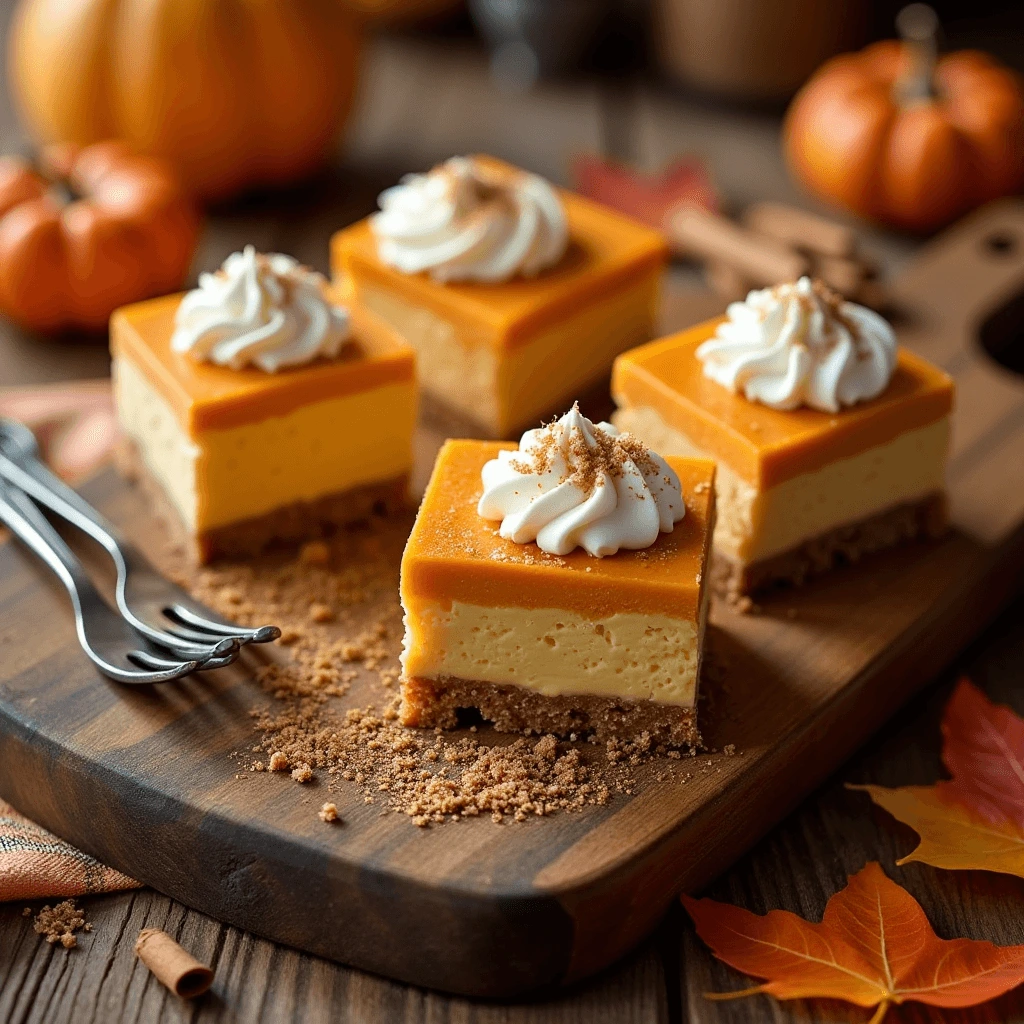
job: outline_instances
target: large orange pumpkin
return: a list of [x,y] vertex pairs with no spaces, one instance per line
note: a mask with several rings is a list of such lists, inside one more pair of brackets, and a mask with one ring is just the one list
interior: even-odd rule
[[125,139],[140,152],[172,160],[188,186],[205,199],[221,198],[249,187],[274,186],[304,177],[323,163],[352,105],[361,43],[353,13],[341,0],[21,0],[11,32],[9,68],[27,125],[42,140],[86,144],[113,137]]
[[840,56],[827,62],[797,94],[788,112],[784,130],[785,149],[791,169],[801,181],[820,196],[869,219],[920,232],[938,228],[980,204],[1019,189],[1024,183],[1024,96],[1020,77],[980,52],[961,51],[944,56],[935,63],[921,60],[911,42],[888,41],[873,44],[859,53]]
[[[177,290],[185,280],[197,241],[199,223],[193,203],[168,163],[133,154],[123,143],[109,142],[86,147],[54,146],[43,152],[43,175],[19,157],[0,157],[0,311],[27,327],[44,332],[70,329],[103,330],[112,311],[120,305]],[[62,202],[60,191],[68,193],[69,202]]]

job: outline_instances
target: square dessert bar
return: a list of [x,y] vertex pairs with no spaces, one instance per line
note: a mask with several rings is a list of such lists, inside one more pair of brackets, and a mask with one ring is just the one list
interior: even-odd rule
[[902,348],[892,380],[880,396],[834,414],[809,408],[782,411],[749,401],[705,376],[695,350],[715,333],[719,318],[628,352],[615,361],[612,388],[618,410],[612,421],[661,453],[708,457],[717,460],[718,518],[714,536],[712,579],[716,592],[733,599],[772,582],[800,582],[809,574],[827,569],[839,558],[851,559],[909,538],[939,534],[946,525],[944,477],[954,385],[944,372]]
[[317,361],[275,373],[198,363],[170,348],[180,294],[132,305],[115,312],[110,323],[115,399],[126,442],[121,453],[124,470],[144,483],[200,560],[254,553],[272,541],[297,541],[318,535],[325,526],[347,523],[404,502],[412,459],[412,436],[416,415],[415,355],[388,326],[366,310],[352,310],[353,335],[338,359]]
[[[651,338],[658,311],[661,273],[667,258],[667,246],[661,234],[567,191],[558,190],[569,224],[569,247],[559,264],[531,278],[517,277],[501,284],[439,283],[425,273],[403,274],[381,261],[368,219],[336,233],[332,241],[332,269],[336,280],[343,280],[357,301],[379,314],[417,351],[422,389],[428,408],[490,437],[507,438],[538,422],[607,377],[616,354]],[[505,168],[499,161],[477,158]]]
[[409,726],[452,727],[460,709],[476,709],[500,730],[633,738],[647,730],[658,743],[697,744],[696,697],[707,608],[706,573],[714,511],[714,465],[706,460],[669,459],[679,477],[686,506],[686,516],[648,548],[596,559],[579,548],[563,558],[500,537],[498,524],[478,516],[482,467],[507,445],[480,441],[449,441],[441,450],[403,558],[400,588],[406,625],[403,661],[401,720]]

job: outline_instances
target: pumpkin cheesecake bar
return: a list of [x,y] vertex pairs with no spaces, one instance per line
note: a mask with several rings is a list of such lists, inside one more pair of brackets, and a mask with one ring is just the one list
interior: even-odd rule
[[515,436],[607,378],[615,355],[652,337],[667,246],[661,234],[572,193],[555,188],[542,178],[489,157],[453,158],[426,174],[412,175],[380,196],[381,212],[337,233],[332,240],[332,270],[360,303],[385,319],[417,351],[425,406],[441,423],[497,438]]
[[696,696],[707,610],[706,574],[714,512],[714,465],[705,459],[661,458],[609,424],[592,424],[575,409],[560,420],[525,436],[521,446],[486,441],[450,440],[441,450],[402,561],[401,594],[406,626],[401,684],[401,721],[410,726],[453,727],[463,709],[474,709],[500,730],[630,739],[647,732],[659,743],[697,745]]
[[891,328],[877,313],[844,300],[817,282],[804,280],[751,293],[745,302],[731,304],[727,316],[642,346],[619,357],[613,372],[614,422],[664,453],[715,458],[717,463],[718,518],[714,538],[712,577],[714,590],[730,600],[740,599],[773,582],[799,582],[836,564],[910,539],[940,535],[947,522],[944,482],[954,385],[945,373],[897,344]]
[[387,325],[366,309],[336,304],[323,279],[283,254],[260,255],[251,248],[231,256],[217,274],[203,274],[197,290],[121,308],[110,320],[116,408],[125,441],[121,455],[122,469],[144,483],[199,561],[252,554],[274,542],[294,542],[404,503],[412,458],[412,436],[416,416],[415,355]]

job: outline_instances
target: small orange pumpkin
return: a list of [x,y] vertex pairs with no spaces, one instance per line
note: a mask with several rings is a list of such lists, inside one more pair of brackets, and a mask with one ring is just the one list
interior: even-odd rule
[[[916,231],[935,230],[982,203],[1018,190],[1024,182],[1024,91],[1020,77],[981,52],[960,51],[936,60],[926,24],[925,31],[904,31],[904,41],[886,40],[827,62],[797,94],[788,112],[784,128],[784,144],[789,165],[797,178],[821,197],[875,221]],[[916,4],[902,13],[921,15]]]
[[197,241],[199,222],[196,210],[172,169],[162,161],[135,155],[124,143],[108,141],[81,149],[71,146],[48,147],[43,153],[41,174],[20,157],[0,157],[0,311],[26,327],[43,332],[104,329],[112,311],[120,305],[177,290],[187,275]]
[[43,143],[69,141],[84,145],[110,138],[124,139],[139,152],[172,161],[190,190],[205,200],[223,198],[250,187],[278,186],[309,174],[325,163],[353,102],[362,40],[353,10],[339,0],[20,0],[11,26],[8,68],[24,121]]

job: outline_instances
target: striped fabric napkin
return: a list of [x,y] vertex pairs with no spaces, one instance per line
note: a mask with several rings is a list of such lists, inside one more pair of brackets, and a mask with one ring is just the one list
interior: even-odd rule
[[140,887],[140,883],[115,870],[105,866],[18,814],[9,804],[0,799],[0,902],[41,898],[80,896]]
[[[0,389],[0,415],[19,419],[34,429],[49,463],[71,483],[84,478],[109,459],[116,439],[116,421],[113,412],[109,381],[90,381],[30,388]],[[140,883],[104,865],[26,819],[0,799],[0,901],[76,896],[138,887]],[[17,765],[0,766],[0,787],[4,773],[17,770]]]

